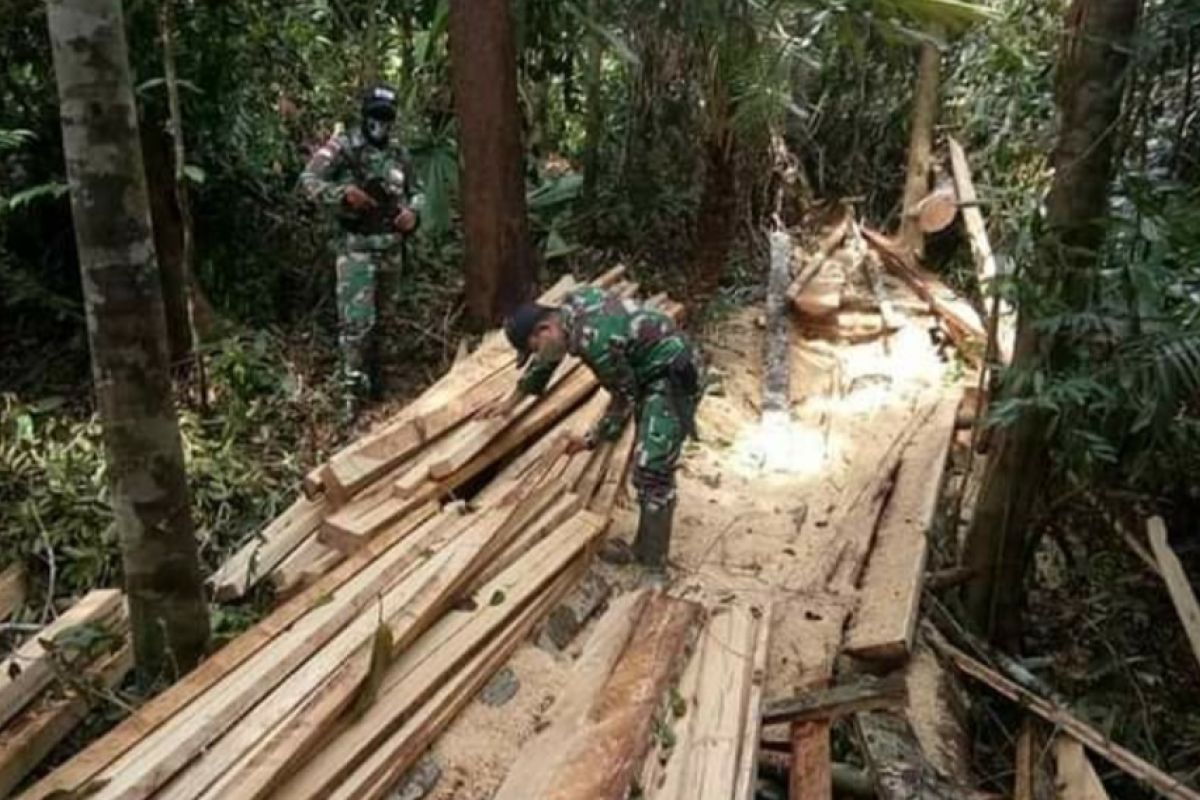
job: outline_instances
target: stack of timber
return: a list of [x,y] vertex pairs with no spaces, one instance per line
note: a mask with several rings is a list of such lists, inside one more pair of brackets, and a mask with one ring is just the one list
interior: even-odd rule
[[[482,419],[475,412],[511,390],[518,375],[511,347],[494,336],[386,426],[344,450],[308,477],[307,495],[284,514],[293,522],[274,526],[273,537],[258,543],[260,555],[286,533],[295,543],[276,569],[295,564],[292,593],[266,618],[22,795],[31,800],[86,790],[91,798],[373,798],[384,797],[536,626],[558,606],[584,575],[625,484],[633,450],[632,423],[614,443],[568,455],[566,435],[602,415],[608,399],[587,369],[564,363],[546,395],[503,420]],[[630,295],[635,289],[614,272],[602,278],[617,291]],[[677,315],[681,307],[663,300],[664,308]]]
[[49,624],[29,636],[0,665],[0,796],[8,796],[85,716],[99,696],[120,682],[132,667],[131,651],[127,642],[128,620],[125,599],[119,590],[93,590]]
[[[512,389],[519,373],[511,347],[501,332],[492,332],[473,353],[457,361],[451,370],[409,405],[363,437],[353,441],[307,475],[296,500],[229,559],[209,581],[216,600],[231,601],[242,597],[264,579],[282,596],[293,595],[330,570],[365,539],[419,507],[455,491],[551,427],[563,413],[592,392],[596,385],[584,371],[564,366],[549,397],[535,409],[526,409],[502,431],[503,437],[493,435],[502,426],[473,419],[484,406]],[[592,283],[631,295],[635,287],[622,281],[625,269],[618,267],[596,278]],[[568,275],[538,298],[542,303],[555,303],[578,284]],[[679,305],[668,303],[668,308],[678,313]]]

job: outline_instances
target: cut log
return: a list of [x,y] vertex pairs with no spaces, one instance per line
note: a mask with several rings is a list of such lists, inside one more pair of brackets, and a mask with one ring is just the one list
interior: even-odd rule
[[669,748],[661,785],[646,785],[648,795],[658,800],[686,800],[710,797],[752,799],[760,729],[759,711],[766,645],[769,641],[769,614],[740,602],[713,611],[706,623],[679,697],[684,711],[674,747]]
[[882,257],[885,264],[928,304],[931,311],[946,322],[949,332],[965,358],[979,362],[982,349],[986,344],[987,332],[976,310],[935,276],[920,268],[913,257],[888,238],[867,228],[862,228],[863,235]]
[[270,573],[317,531],[326,511],[326,502],[323,498],[315,501],[300,496],[284,513],[277,517],[226,561],[209,580],[214,599],[219,602],[228,602],[242,597],[265,576]]
[[1153,517],[1146,523],[1151,547],[1165,583],[1198,663],[1200,663],[1200,606],[1192,586],[1177,556],[1170,546],[1165,525],[1161,518]]
[[13,564],[0,573],[0,621],[7,619],[24,605],[26,593],[26,579],[24,569],[20,564]]
[[0,727],[6,724],[52,682],[56,673],[56,651],[66,658],[68,666],[73,655],[69,642],[73,628],[80,626],[101,626],[111,631],[117,629],[125,619],[125,604],[123,594],[117,589],[93,590],[53,622],[32,637],[0,664]]
[[918,203],[916,210],[918,226],[921,232],[925,234],[938,233],[951,225],[958,214],[958,203],[953,186],[947,183],[938,186]]
[[1056,736],[1054,743],[1056,792],[1059,800],[1108,800],[1108,794],[1079,742],[1068,736]]
[[[1002,274],[997,260],[992,249],[965,152],[959,142],[953,137],[947,137],[948,146],[954,182],[962,212],[964,226],[976,264],[977,275],[982,292],[985,298],[1000,289],[994,284]],[[1015,340],[1016,318],[1015,311],[1007,300],[1000,299],[996,315],[988,314],[988,333],[995,339],[1001,363],[1008,365],[1011,361]]]
[[937,648],[963,672],[1075,738],[1095,753],[1157,791],[1165,797],[1180,800],[1200,800],[1200,793],[1186,785],[1180,780],[1164,772],[1125,748],[1109,740],[1101,733],[1060,707],[980,663],[948,644],[934,640]]
[[493,800],[526,800],[537,795],[530,792],[543,791],[566,755],[563,744],[588,722],[588,717],[598,695],[632,637],[637,634],[636,623],[640,619],[649,598],[647,589],[623,595],[613,602],[608,610],[600,619],[571,670],[567,683],[548,713],[549,725],[522,748]]
[[967,787],[973,784],[971,742],[968,723],[968,697],[956,671],[944,668],[923,635],[917,641],[916,646],[904,670],[907,698],[903,713],[909,723],[926,758],[936,771],[957,786]]
[[907,658],[912,653],[928,551],[928,534],[935,520],[944,472],[954,431],[959,399],[951,396],[942,398],[905,451],[887,508],[883,511],[861,588],[860,603],[848,633],[845,648],[850,655],[874,660],[895,661]]
[[895,709],[903,706],[907,695],[904,676],[900,673],[894,673],[882,679],[867,675],[859,676],[851,681],[790,698],[773,700],[765,704],[762,715],[764,724],[775,724],[783,722],[803,722],[819,720],[833,720],[845,715],[877,710]]
[[361,718],[338,730],[338,734],[309,759],[281,791],[281,795],[292,799],[326,797],[335,786],[346,790],[345,781],[360,762],[401,726],[403,720],[431,696],[444,676],[513,618],[563,571],[597,535],[603,522],[589,512],[581,512],[480,592],[475,610],[448,616],[412,649],[388,674],[404,676],[392,682],[386,678],[378,699]]
[[[95,702],[93,697],[69,686],[60,694],[48,689],[0,731],[0,796],[7,797],[85,717]],[[79,675],[83,684],[89,692],[110,689],[120,683],[133,665],[132,650],[127,646],[99,658]]]

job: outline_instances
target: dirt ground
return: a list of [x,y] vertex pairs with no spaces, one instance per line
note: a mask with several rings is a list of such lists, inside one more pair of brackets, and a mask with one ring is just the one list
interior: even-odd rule
[[[836,520],[859,496],[916,411],[940,393],[956,390],[955,365],[941,357],[930,334],[931,317],[906,313],[904,326],[886,339],[857,344],[817,340],[793,332],[791,371],[792,413],[787,418],[762,422],[759,411],[761,358],[764,331],[759,310],[747,307],[724,319],[703,345],[718,383],[699,411],[700,442],[689,445],[678,475],[680,496],[671,556],[671,592],[712,606],[739,596],[756,603],[775,603],[766,697],[790,694],[840,641],[841,628],[834,599],[824,593],[823,574],[836,534]],[[516,654],[510,664],[521,686],[512,700],[496,708],[475,701],[442,736],[432,752],[443,773],[430,797],[436,800],[486,800],[503,779],[522,744],[538,730],[586,637],[586,629],[564,653],[549,653],[528,642]],[[631,540],[637,517],[629,501],[615,519],[611,535]],[[639,583],[638,568],[601,567],[620,592]],[[898,287],[889,287],[894,296],[905,295]]]

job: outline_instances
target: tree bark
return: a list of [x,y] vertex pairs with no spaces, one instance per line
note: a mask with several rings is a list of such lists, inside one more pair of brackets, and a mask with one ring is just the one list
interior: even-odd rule
[[920,47],[917,79],[914,91],[914,100],[908,159],[900,228],[900,239],[909,250],[918,255],[923,255],[924,238],[917,215],[917,206],[929,192],[929,174],[931,169],[933,132],[938,110],[941,52],[935,43],[925,42]]
[[515,50],[508,0],[451,0],[449,25],[452,81],[455,107],[459,125],[460,178],[466,246],[467,307],[474,320],[481,325],[494,324],[532,295],[535,273],[527,226]]
[[706,147],[707,159],[698,222],[696,253],[694,261],[694,293],[701,298],[715,294],[723,277],[736,230],[737,190],[735,149],[731,136],[715,136]]
[[[600,145],[604,134],[603,85],[603,43],[595,33],[588,35],[584,72],[585,94],[585,120],[583,162],[584,177],[583,198],[588,204],[594,200],[598,177]],[[590,0],[587,10],[589,18],[596,19],[599,11],[599,0]]]
[[135,653],[141,678],[148,680],[192,667],[206,649],[209,631],[178,427],[172,405],[161,284],[155,254],[120,0],[52,0],[46,5],[60,100],[64,148],[80,262],[95,385],[106,446],[108,476],[115,521],[120,536]]
[[[1030,266],[1030,287],[1040,299],[1055,298],[1073,310],[1085,309],[1090,299],[1097,257],[1105,236],[1103,221],[1108,209],[1108,191],[1114,168],[1115,133],[1120,116],[1131,43],[1139,17],[1140,0],[1075,0],[1068,12],[1059,57],[1059,134],[1053,159],[1055,177],[1047,201],[1046,228],[1038,244],[1038,256]],[[1028,528],[1050,467],[1049,444],[1050,419],[1044,413],[1027,413],[1010,429],[999,432],[985,469],[982,490],[965,544],[965,562],[979,576],[968,585],[967,604],[974,624],[991,638],[1007,646],[1018,644]],[[1069,354],[1070,340],[1042,341],[1032,309],[1023,309],[1020,317],[1014,362],[1017,372],[1054,371]]]

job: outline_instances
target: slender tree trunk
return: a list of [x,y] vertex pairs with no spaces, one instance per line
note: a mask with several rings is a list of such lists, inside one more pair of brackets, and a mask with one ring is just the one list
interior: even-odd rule
[[933,131],[938,111],[941,51],[934,43],[926,42],[920,46],[917,80],[914,92],[914,101],[905,187],[903,197],[900,237],[904,245],[918,255],[923,255],[924,237],[919,226],[916,210],[919,203],[930,191],[929,178],[932,162]]
[[[1103,244],[1109,185],[1113,174],[1115,143],[1129,61],[1128,51],[1139,17],[1140,0],[1075,0],[1070,9],[1059,57],[1059,135],[1054,155],[1055,177],[1047,202],[1047,223],[1030,276],[1033,290],[1041,298],[1055,298],[1073,310],[1085,309],[1091,298],[1098,250]],[[1049,418],[1029,412],[1012,428],[998,433],[985,472],[981,494],[966,542],[965,562],[981,576],[968,585],[967,605],[976,625],[994,639],[1010,647],[1018,642],[1029,525],[1050,465],[1048,448]],[[1017,371],[1055,370],[1070,354],[1071,341],[1041,341],[1033,314],[1023,309],[1020,318],[1014,366]]]
[[515,50],[508,0],[451,0],[449,25],[452,82],[459,127],[462,209],[466,238],[467,307],[478,324],[493,324],[532,295],[535,273],[527,226]]
[[111,498],[122,550],[135,653],[142,678],[150,679],[191,668],[203,654],[208,640],[208,620],[192,523],[180,435],[172,407],[161,285],[155,255],[120,0],[49,0],[48,19],[60,99],[64,149],[81,270],[96,391],[104,431]]
[[183,256],[183,227],[175,197],[169,142],[161,125],[147,118],[141,132],[141,141],[153,227],[154,242],[161,276],[169,355],[172,364],[184,363],[189,357],[194,347],[188,316],[188,296]]
[[[598,179],[600,146],[604,133],[603,84],[602,77],[603,55],[603,44],[599,37],[593,33],[588,36],[584,70],[585,118],[583,165],[584,174],[583,195],[585,202],[593,202]],[[596,19],[599,8],[598,0],[590,0],[587,11],[589,18]]]
[[723,277],[736,232],[737,195],[736,156],[733,137],[717,135],[706,146],[707,155],[703,189],[697,220],[698,225],[693,288],[694,294],[705,298],[716,292]]
[[1186,42],[1185,57],[1183,100],[1177,123],[1173,146],[1172,161],[1172,173],[1177,179],[1180,175],[1188,138],[1189,121],[1192,111],[1196,66],[1195,49],[1196,35],[1200,28],[1199,24],[1188,29],[1185,33]]

